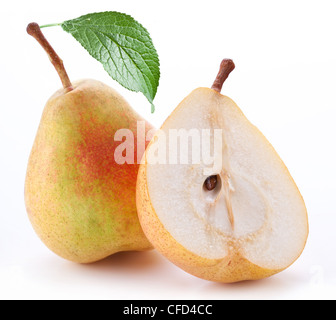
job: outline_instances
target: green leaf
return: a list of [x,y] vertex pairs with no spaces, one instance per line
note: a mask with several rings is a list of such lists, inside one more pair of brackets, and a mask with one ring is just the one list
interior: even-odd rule
[[96,59],[103,64],[104,68],[112,78],[131,91],[142,92],[151,104],[152,108],[152,112],[154,112],[154,106],[153,101],[156,94],[160,76],[160,68],[158,55],[148,32],[144,27],[130,16],[119,12],[103,12],[84,15],[76,19],[65,21],[61,25],[64,30],[69,33]]

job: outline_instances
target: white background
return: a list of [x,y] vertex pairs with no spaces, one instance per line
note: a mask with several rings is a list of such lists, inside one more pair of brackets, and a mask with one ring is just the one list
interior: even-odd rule
[[[336,144],[336,41],[335,1],[284,0],[280,1],[222,1],[140,1],[136,0],[104,1],[1,1],[0,101],[0,299],[244,299],[321,299],[336,298],[336,186]],[[23,199],[24,180],[27,162],[45,102],[62,84],[43,50],[25,31],[26,25],[33,20],[41,24],[60,22],[86,14],[106,10],[129,13],[149,30],[160,57],[162,75],[155,103],[157,109],[155,115],[150,115],[150,106],[142,95],[127,91],[109,77],[98,62],[91,58],[73,38],[59,27],[44,29],[45,34],[63,60],[71,79],[92,78],[100,80],[117,89],[137,111],[158,127],[184,97],[197,87],[212,84],[222,58],[233,58],[237,67],[224,85],[223,93],[234,99],[246,115],[267,137],[285,162],[305,199],[309,214],[310,234],[305,251],[297,262],[284,272],[265,280],[228,285],[213,283],[196,278],[177,268],[155,251],[144,253],[122,253],[91,265],[79,265],[63,260],[48,250],[35,234],[28,220]]]

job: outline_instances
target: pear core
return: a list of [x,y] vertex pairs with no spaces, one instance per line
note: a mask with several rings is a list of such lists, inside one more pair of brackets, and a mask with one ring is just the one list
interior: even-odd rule
[[[304,248],[308,234],[308,224],[306,208],[300,193],[288,170],[274,149],[258,129],[249,122],[235,103],[229,98],[209,88],[198,88],[185,98],[165,122],[147,149],[144,160],[146,168],[145,179],[152,208],[163,227],[175,241],[188,251],[202,258],[216,260],[223,259],[228,256],[239,255],[253,264],[267,269],[280,270],[286,268],[298,258]],[[157,149],[157,143],[168,137],[171,130],[211,130],[210,149],[214,157],[222,157],[221,166],[211,171],[213,166],[201,161],[197,163],[169,163],[167,151],[165,164],[156,162],[153,149]],[[222,148],[219,156],[212,147],[215,129],[221,129]],[[208,175],[216,175],[218,180],[215,188],[208,190],[203,186]],[[190,160],[192,153],[191,148],[179,149],[179,155]],[[147,226],[146,213],[140,211],[140,220],[146,233]],[[149,231],[147,235],[154,245],[156,240],[150,238],[153,231]]]

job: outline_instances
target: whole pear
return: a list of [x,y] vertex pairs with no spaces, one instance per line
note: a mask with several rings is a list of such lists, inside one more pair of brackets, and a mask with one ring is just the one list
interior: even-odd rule
[[[55,93],[46,104],[29,160],[25,185],[25,201],[29,218],[36,232],[46,246],[63,258],[80,263],[88,263],[98,261],[116,252],[133,250],[140,251],[152,248],[141,228],[138,220],[136,206],[136,182],[139,165],[137,163],[137,122],[145,120],[135,112],[123,97],[107,85],[95,80],[83,80],[73,83],[69,81],[61,61],[43,36],[37,24],[30,24],[26,30],[39,41],[46,51],[59,74],[64,87]],[[134,164],[115,160],[115,150],[122,143],[114,140],[115,134],[119,129],[129,129],[134,135],[134,140],[124,141],[124,149],[134,150]],[[153,127],[146,121],[145,126],[146,133]]]

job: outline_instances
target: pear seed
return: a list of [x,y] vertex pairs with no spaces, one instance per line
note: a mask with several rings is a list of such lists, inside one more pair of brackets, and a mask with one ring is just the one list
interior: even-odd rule
[[215,175],[211,176],[210,176],[205,180],[204,184],[205,188],[209,191],[214,190],[217,185],[217,176]]

